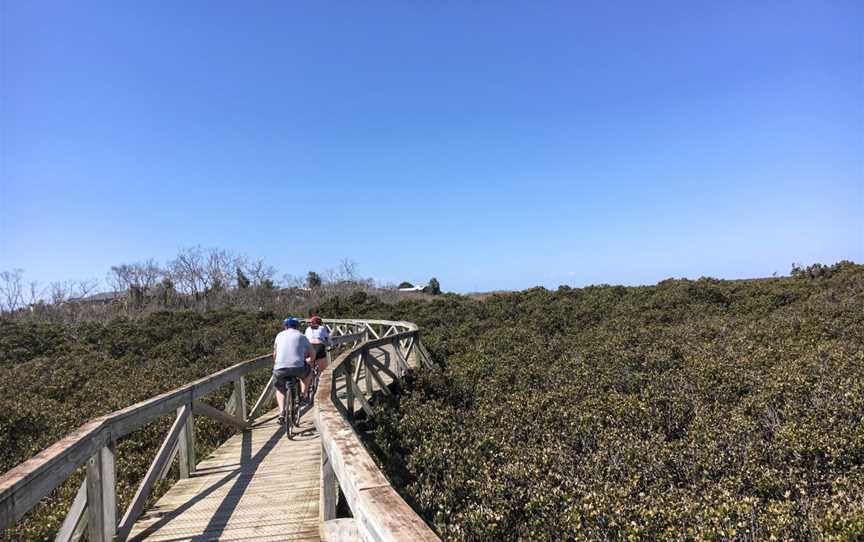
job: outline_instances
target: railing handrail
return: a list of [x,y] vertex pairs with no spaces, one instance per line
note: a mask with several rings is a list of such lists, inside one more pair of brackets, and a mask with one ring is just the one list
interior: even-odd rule
[[[266,354],[237,364],[177,388],[89,421],[36,455],[8,471],[0,476],[0,529],[6,528],[23,515],[42,498],[58,486],[77,469],[85,464],[99,448],[124,436],[185,404],[190,404],[195,400],[240,377],[268,366],[272,361],[272,354]],[[25,491],[31,485],[35,486]]]
[[[419,329],[412,322],[364,321],[368,324],[390,326],[396,333],[368,340],[342,354],[321,376],[316,399],[316,426],[322,443],[321,518],[323,522],[336,518],[336,496],[331,485],[334,477],[346,500],[354,518],[358,533],[364,541],[441,541],[430,527],[404,500],[390,484],[366,449],[350,420],[353,415],[352,399],[363,393],[352,376],[352,361],[356,357],[358,365],[365,363],[366,372],[374,370],[368,358],[369,351],[387,346],[392,347],[394,354],[407,364],[407,358],[413,354],[419,359],[426,354],[419,341]],[[338,377],[344,378],[348,407],[343,407],[333,381]],[[364,410],[367,403],[363,399]]]

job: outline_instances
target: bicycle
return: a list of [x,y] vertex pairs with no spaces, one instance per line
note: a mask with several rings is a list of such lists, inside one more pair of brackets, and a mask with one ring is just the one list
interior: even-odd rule
[[318,386],[319,371],[317,363],[314,363],[311,369],[311,373],[312,377],[309,386],[308,385],[306,400],[307,398],[307,404],[311,406],[314,404],[314,399],[317,392]]
[[284,425],[285,423],[286,438],[293,440],[294,433],[295,428],[299,427],[300,409],[299,402],[300,394],[298,377],[291,376],[286,379],[286,387],[284,405],[282,415]]
[[[312,366],[311,370],[312,376],[309,388],[307,391],[307,402],[311,407],[314,403],[314,399],[317,392],[319,381],[320,371],[318,365],[318,360],[316,359]],[[325,350],[326,354],[326,358],[328,366],[331,362],[331,354],[330,354],[334,347],[327,346]]]

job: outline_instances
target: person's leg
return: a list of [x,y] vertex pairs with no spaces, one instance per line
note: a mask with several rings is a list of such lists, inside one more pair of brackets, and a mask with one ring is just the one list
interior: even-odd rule
[[311,372],[307,372],[303,377],[299,378],[301,386],[301,397],[306,397],[306,391],[309,387],[310,382]]
[[325,357],[319,358],[316,362],[318,366],[319,375],[323,374],[324,370],[328,367],[327,359],[326,355]]
[[276,397],[279,410],[279,416],[282,416],[282,411],[283,413],[284,409],[285,394],[277,388],[276,391]]

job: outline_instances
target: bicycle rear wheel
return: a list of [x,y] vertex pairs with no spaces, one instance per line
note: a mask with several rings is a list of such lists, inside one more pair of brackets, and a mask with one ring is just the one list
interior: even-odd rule
[[295,379],[294,385],[293,404],[293,408],[292,412],[293,416],[293,425],[296,429],[299,425],[300,411],[300,392],[299,381]]
[[285,426],[286,438],[293,439],[293,433],[295,404],[295,393],[294,386],[289,380],[286,390],[284,402],[284,414],[283,412]]
[[309,405],[314,405],[315,396],[317,392],[319,375],[317,368],[313,370],[310,386],[309,393]]

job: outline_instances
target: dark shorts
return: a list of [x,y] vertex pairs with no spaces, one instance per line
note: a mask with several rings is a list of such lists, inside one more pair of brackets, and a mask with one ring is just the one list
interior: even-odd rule
[[281,368],[274,370],[273,374],[275,381],[275,388],[285,394],[287,381],[292,378],[302,378],[308,375],[311,369],[305,363],[303,367],[293,368]]
[[319,359],[326,358],[326,345],[322,343],[311,344],[315,352],[315,360]]

